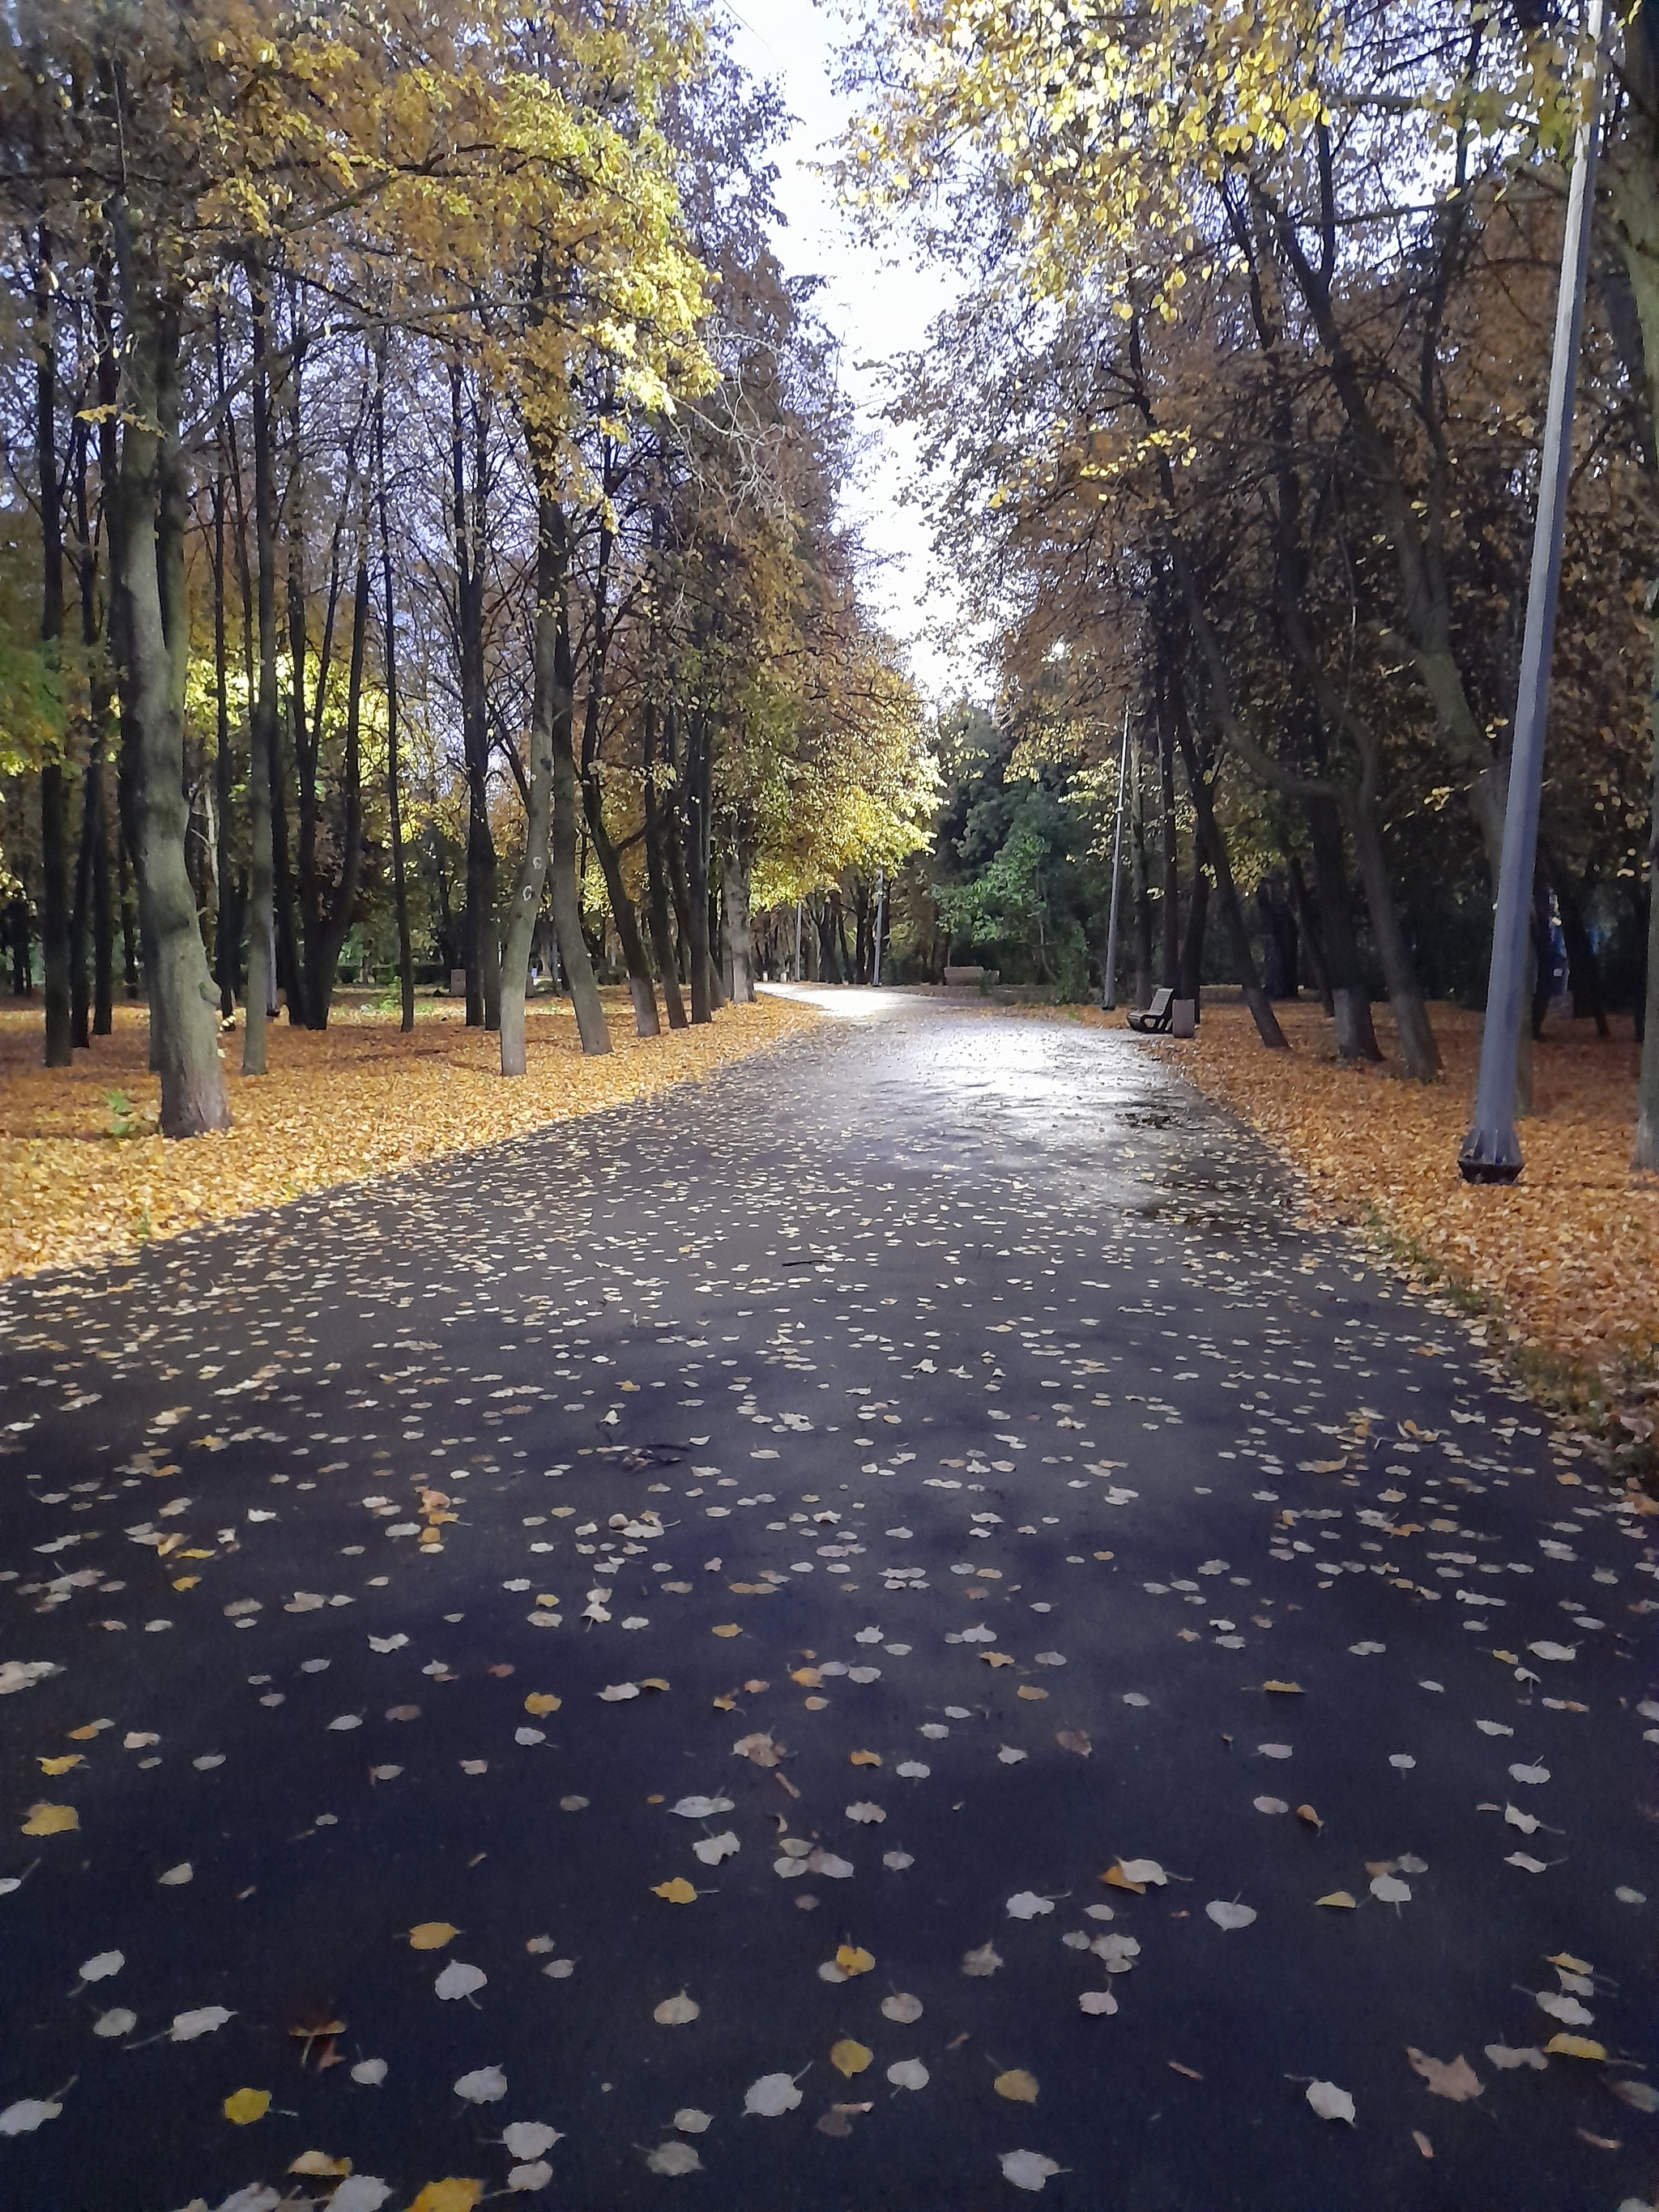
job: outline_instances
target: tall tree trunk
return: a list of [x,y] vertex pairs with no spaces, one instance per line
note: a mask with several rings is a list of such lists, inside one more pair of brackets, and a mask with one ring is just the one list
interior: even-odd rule
[[450,368],[452,517],[456,575],[456,629],[464,758],[469,801],[465,926],[467,1026],[498,1029],[500,983],[495,915],[497,860],[488,811],[489,750],[483,635],[483,573],[488,430],[482,398],[475,408],[471,492],[467,482],[468,441],[464,411],[465,374],[458,362]]
[[544,502],[539,528],[550,537],[557,556],[554,653],[549,714],[551,767],[550,895],[555,927],[584,1054],[599,1055],[612,1047],[581,922],[580,880],[577,868],[582,805],[574,739],[574,664],[564,577],[568,557],[565,517],[556,501]]
[[1415,972],[1414,963],[1390,883],[1372,785],[1374,777],[1369,763],[1365,785],[1354,793],[1349,814],[1371,927],[1395,1020],[1399,1047],[1407,1072],[1414,1080],[1426,1084],[1437,1081],[1443,1065]]
[[316,952],[307,988],[308,1026],[325,1030],[337,979],[340,955],[352,924],[361,878],[363,843],[361,739],[362,697],[370,605],[368,490],[364,480],[359,521],[348,676],[344,746],[341,775],[343,814],[340,841],[340,876],[323,911],[316,917]]
[[276,511],[270,392],[268,369],[269,302],[261,272],[250,270],[254,374],[252,399],[253,441],[258,681],[250,715],[248,961],[242,1073],[248,1077],[268,1073],[267,1013],[274,998],[273,958],[276,939],[276,823],[278,735]]
[[[56,278],[51,234],[43,222],[38,232],[38,275],[35,301],[36,398],[35,424],[42,560],[40,633],[42,659],[49,680],[60,674],[64,599],[61,504],[57,448],[56,338],[52,308]],[[62,752],[54,747],[43,762],[40,781],[42,872],[40,916],[44,982],[44,1058],[46,1066],[67,1066],[72,1059],[71,929],[68,859],[68,771]],[[59,730],[58,744],[66,744],[66,732]]]
[[76,560],[82,646],[88,686],[88,732],[86,763],[82,783],[82,820],[71,920],[71,1007],[73,1044],[77,1048],[91,1048],[92,998],[88,969],[88,941],[94,925],[100,854],[102,848],[103,756],[109,730],[110,696],[107,673],[99,653],[98,557],[92,526],[88,479],[88,443],[84,426],[77,423],[73,450],[76,550]]
[[[93,1035],[106,1036],[112,1034],[113,950],[107,772],[101,755],[97,764],[97,828],[93,882]],[[106,678],[94,690],[94,708],[100,726],[107,731],[113,704],[112,690]]]
[[648,701],[644,708],[642,733],[644,842],[647,877],[647,904],[649,931],[671,1030],[686,1027],[688,1018],[680,988],[677,955],[671,926],[666,858],[664,848],[663,811],[655,781],[656,708]]
[[688,738],[685,787],[686,812],[686,866],[690,975],[691,1018],[693,1024],[711,1022],[716,1001],[709,924],[708,842],[703,758],[708,748],[707,721],[701,710],[694,716]]
[[1131,806],[1130,826],[1131,895],[1134,972],[1133,1004],[1142,1008],[1149,1004],[1153,990],[1153,940],[1147,851],[1146,794],[1146,775],[1144,741],[1137,735],[1131,755]]
[[543,491],[538,503],[537,591],[533,642],[534,680],[531,720],[524,850],[514,879],[508,915],[501,988],[501,1068],[503,1077],[522,1077],[526,1070],[526,1012],[529,961],[547,881],[554,774],[554,723],[562,672],[560,666],[560,611],[568,550],[562,515],[551,495]]
[[1274,1050],[1289,1047],[1263,988],[1256,968],[1243,907],[1232,873],[1224,836],[1214,815],[1211,785],[1199,759],[1197,744],[1188,721],[1184,701],[1178,696],[1171,701],[1173,732],[1182,754],[1195,812],[1200,845],[1213,877],[1218,910],[1230,942],[1237,976],[1263,1045]]
[[166,1137],[192,1136],[229,1127],[230,1118],[217,1048],[215,1000],[185,860],[181,673],[188,616],[180,594],[182,565],[169,542],[178,507],[179,315],[157,298],[138,269],[128,211],[118,199],[114,215],[122,281],[128,397],[122,441],[118,586],[123,602],[122,638],[129,659],[125,705],[137,769],[137,876],[149,964],[154,1052],[161,1079],[161,1132]]
[[400,1029],[404,1034],[411,1034],[416,1022],[412,954],[401,811],[400,738],[396,619],[389,521],[389,499],[385,428],[385,395],[387,340],[383,329],[376,343],[375,463],[380,540],[383,602],[382,654],[386,698],[389,830],[401,1005]]
[[[217,891],[215,919],[214,963],[222,1019],[228,1020],[234,1013],[240,973],[240,915],[233,883],[232,851],[233,761],[231,757],[227,647],[225,529],[227,492],[222,458],[221,471],[212,488],[213,545],[212,565],[216,690],[216,738],[215,784],[217,811],[216,871]],[[220,351],[220,386],[223,383],[222,348]]]
[[[1619,112],[1620,128],[1606,165],[1618,231],[1638,312],[1647,383],[1650,420],[1659,403],[1659,0],[1642,0],[1626,28],[1621,73],[1626,96]],[[1651,656],[1648,714],[1651,766],[1650,808],[1645,872],[1648,896],[1647,952],[1637,1121],[1631,1164],[1637,1170],[1659,1172],[1659,614],[1650,618]]]
[[731,997],[735,1004],[751,1004],[755,999],[748,874],[734,843],[722,854],[721,871],[726,960],[732,980]]
[[1306,881],[1299,854],[1285,841],[1282,843],[1287,882],[1296,916],[1300,940],[1312,980],[1326,1017],[1334,1018],[1335,1009],[1323,934]]
[[1316,886],[1322,925],[1320,934],[1332,997],[1338,1059],[1377,1061],[1382,1058],[1374,1029],[1364,963],[1358,942],[1344,858],[1341,811],[1336,800],[1319,795],[1307,801]]
[[1174,990],[1178,985],[1180,930],[1179,882],[1174,761],[1176,749],[1172,735],[1170,707],[1165,697],[1158,720],[1161,796],[1161,984]]
[[1182,943],[1176,995],[1184,1001],[1190,1001],[1196,1010],[1201,994],[1203,951],[1206,939],[1209,893],[1209,878],[1195,840],[1192,878],[1188,897],[1187,925]]
[[[614,538],[607,507],[601,508],[592,594],[592,644],[588,657],[580,763],[581,791],[586,821],[600,868],[628,978],[637,1036],[659,1035],[660,1025],[653,985],[639,929],[636,912],[623,878],[619,853],[605,821],[599,756],[605,681],[610,642],[609,590]],[[602,488],[607,503],[617,488],[612,444],[605,441]]]

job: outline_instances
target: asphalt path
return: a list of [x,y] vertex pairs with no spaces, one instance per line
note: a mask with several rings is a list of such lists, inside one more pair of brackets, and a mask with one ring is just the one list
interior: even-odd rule
[[0,1832],[0,2203],[9,2212],[266,2212],[279,2203],[455,2212],[501,2192],[579,2212],[997,2212],[1038,2194],[1059,2212],[1613,2212],[1656,2191],[1651,1529],[1496,1371],[1456,1312],[1407,1288],[1349,1235],[1310,1233],[1275,1162],[1143,1043],[1072,1024],[848,991],[805,1036],[695,1087],[157,1247],[118,1268],[10,1285],[0,1296],[4,1813]]

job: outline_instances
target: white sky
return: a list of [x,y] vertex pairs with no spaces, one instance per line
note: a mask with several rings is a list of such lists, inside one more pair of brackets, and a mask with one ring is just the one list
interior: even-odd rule
[[733,28],[735,57],[752,75],[775,82],[797,122],[775,156],[780,173],[776,198],[788,225],[777,244],[787,272],[823,277],[815,311],[842,342],[842,382],[873,444],[859,480],[847,489],[845,505],[863,523],[866,543],[887,559],[872,586],[877,610],[889,629],[908,647],[913,672],[930,699],[961,686],[963,674],[923,633],[951,607],[948,578],[932,558],[920,510],[900,503],[910,471],[907,440],[878,420],[887,392],[882,365],[902,351],[920,346],[932,317],[950,302],[954,289],[948,271],[910,259],[901,245],[893,261],[855,243],[837,208],[830,184],[811,173],[813,161],[829,156],[848,112],[848,101],[833,88],[834,57],[842,25],[832,9],[808,0],[722,0]]

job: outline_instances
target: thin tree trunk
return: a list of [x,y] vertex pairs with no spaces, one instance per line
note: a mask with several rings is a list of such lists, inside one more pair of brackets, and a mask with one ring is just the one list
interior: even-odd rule
[[513,888],[501,985],[501,1067],[503,1077],[522,1077],[526,1070],[526,1011],[529,961],[547,881],[554,772],[554,720],[561,684],[559,620],[567,550],[563,519],[553,499],[544,492],[538,501],[536,611],[534,626],[534,685],[530,728],[525,847]]
[[389,827],[394,907],[398,941],[402,1033],[411,1033],[415,1024],[414,981],[401,806],[397,635],[389,521],[389,503],[385,431],[386,333],[382,330],[376,346],[375,459],[381,553],[383,604],[382,656],[386,696]]
[[1648,920],[1643,1036],[1638,1091],[1638,1115],[1632,1158],[1632,1169],[1659,1171],[1659,623],[1655,626],[1656,677],[1649,712],[1652,748],[1650,838],[1647,857]]
[[[1349,815],[1371,927],[1393,1010],[1402,1060],[1410,1076],[1419,1083],[1432,1083],[1438,1079],[1442,1064],[1389,879],[1375,799],[1368,787],[1354,795]],[[1367,763],[1366,787],[1372,781],[1372,764]]]
[[699,712],[690,732],[686,780],[687,848],[686,866],[690,975],[691,1018],[693,1024],[711,1022],[716,1001],[709,925],[709,889],[707,873],[708,843],[702,762],[708,742],[705,720]]
[[[93,1035],[104,1036],[112,1034],[113,953],[107,772],[101,754],[97,764],[97,830],[93,883]],[[94,689],[94,703],[100,726],[107,731],[114,699],[106,678]]]
[[1199,762],[1196,742],[1187,721],[1184,700],[1171,701],[1174,734],[1182,753],[1195,813],[1200,844],[1213,877],[1218,910],[1231,944],[1236,974],[1263,1045],[1273,1049],[1288,1049],[1287,1042],[1261,985],[1249,939],[1243,907],[1233,877],[1224,837],[1214,814],[1211,786]]
[[1170,708],[1166,699],[1158,719],[1161,792],[1161,983],[1172,990],[1178,987],[1180,929],[1179,879],[1174,773],[1175,744],[1172,739]]
[[1321,935],[1332,997],[1338,1058],[1378,1062],[1382,1057],[1372,1018],[1364,962],[1359,951],[1344,858],[1341,811],[1335,799],[1316,795],[1307,801],[1316,884],[1322,922]]
[[539,527],[551,538],[557,556],[555,635],[549,719],[551,760],[550,896],[555,927],[584,1054],[599,1055],[612,1047],[581,922],[580,884],[577,863],[581,815],[580,782],[574,746],[574,662],[563,579],[567,556],[565,518],[556,501],[544,504]]
[[1149,1004],[1154,988],[1152,913],[1147,861],[1145,793],[1146,782],[1144,739],[1138,734],[1131,753],[1130,868],[1134,976],[1133,1005],[1144,1008]]
[[647,909],[652,944],[671,1030],[686,1027],[688,1018],[679,985],[678,962],[671,924],[661,805],[654,781],[656,711],[653,702],[646,703],[642,734],[644,839],[647,876]]
[[730,996],[735,1004],[752,1003],[755,996],[752,968],[752,938],[750,913],[748,876],[734,845],[722,854],[721,871],[726,960],[732,981]]
[[[56,337],[52,311],[55,276],[51,234],[43,222],[38,233],[38,277],[35,301],[36,392],[36,453],[42,553],[40,637],[43,662],[50,678],[60,669],[64,605],[61,507],[57,448]],[[71,933],[68,858],[68,774],[63,754],[48,754],[40,769],[40,787],[42,860],[41,928],[45,1013],[44,1060],[46,1066],[67,1066],[72,1059]]]
[[1283,845],[1287,879],[1301,941],[1312,979],[1327,1018],[1334,1017],[1335,1010],[1323,935],[1304,877],[1299,854],[1285,841]]
[[316,918],[316,955],[307,993],[309,1027],[325,1030],[337,980],[339,957],[353,920],[361,876],[363,844],[361,745],[362,696],[370,606],[368,490],[364,482],[359,524],[347,690],[345,738],[341,781],[343,812],[340,876],[325,910]]
[[127,400],[121,459],[119,586],[125,611],[120,630],[128,656],[127,708],[137,766],[137,874],[149,962],[154,1050],[161,1085],[161,1132],[166,1137],[192,1136],[229,1127],[230,1117],[217,1048],[215,1000],[185,860],[181,674],[187,618],[179,590],[183,568],[168,541],[178,502],[179,315],[156,300],[137,271],[127,210],[118,200],[115,218],[124,296]]
[[1209,879],[1201,853],[1195,848],[1188,900],[1187,925],[1181,948],[1176,996],[1182,1000],[1191,1002],[1196,1012],[1201,994],[1202,964],[1209,901]]
[[[233,782],[228,701],[225,574],[226,486],[222,469],[212,489],[214,639],[216,686],[216,743],[215,781],[217,808],[216,869],[216,884],[214,949],[221,1017],[228,1021],[234,1013],[240,972],[240,921],[232,878],[232,801]],[[221,351],[220,383],[222,391],[222,355]]]
[[276,756],[278,714],[275,491],[268,358],[268,299],[260,273],[251,270],[252,340],[255,369],[252,398],[253,441],[258,683],[250,715],[248,957],[242,1073],[258,1077],[266,1073],[268,1011],[275,994],[271,963],[275,942]]

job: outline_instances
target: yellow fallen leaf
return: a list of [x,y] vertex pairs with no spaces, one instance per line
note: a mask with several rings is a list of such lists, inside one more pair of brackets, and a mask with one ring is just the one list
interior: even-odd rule
[[671,1686],[666,1678],[656,1677],[641,1678],[638,1686],[642,1689],[662,1692],[667,1692]]
[[714,1698],[711,1702],[714,1709],[727,1711],[735,1710],[737,1701],[734,1696],[728,1694],[722,1694]]
[[1011,1656],[999,1652],[981,1652],[980,1660],[994,1669],[1012,1666],[1016,1663]]
[[1569,1954],[1564,1952],[1549,1957],[1547,1962],[1560,1969],[1582,1975],[1591,1975],[1595,1969],[1590,1963]]
[[850,2038],[839,2040],[832,2047],[829,2054],[831,2065],[846,2078],[849,2079],[866,2069],[872,2062],[873,2053],[872,2049]]
[[21,1833],[34,1837],[75,1831],[79,1827],[78,1812],[73,1807],[40,1802],[30,1806],[27,1818],[21,1825]]
[[91,1741],[101,1731],[105,1723],[98,1721],[76,1729],[67,1732],[70,1741]]
[[880,1767],[883,1763],[881,1755],[868,1750],[857,1750],[849,1754],[849,1763],[858,1766]]
[[1100,1877],[1102,1883],[1131,1891],[1138,1894],[1145,1894],[1146,1885],[1131,1880],[1122,1873],[1118,1864],[1115,1863]]
[[539,1607],[556,1607],[561,1601],[556,1595],[548,1593],[538,1594],[536,1603]]
[[171,1585],[176,1591],[185,1591],[198,1586],[201,1579],[199,1576],[187,1575],[173,1579]]
[[1046,1699],[1048,1694],[1045,1689],[1036,1686],[1022,1685],[1018,1687],[1016,1694],[1018,1698],[1028,1701],[1036,1701]]
[[1515,1665],[1520,1663],[1516,1654],[1512,1651],[1494,1647],[1492,1656],[1502,1662],[1510,1665]]
[[544,1716],[560,1709],[562,1701],[558,1696],[550,1693],[532,1692],[524,1699],[524,1709],[532,1715]]
[[675,1877],[653,1887],[653,1893],[669,1902],[678,1904],[689,1904],[696,1899],[697,1893],[694,1887],[683,1877]]
[[835,1964],[849,1978],[866,1973],[872,1970],[875,1961],[873,1955],[860,1947],[842,1944],[835,1954]]
[[447,2178],[424,2185],[409,2208],[409,2212],[471,2212],[480,2201],[483,2188],[482,2181],[468,2179]]
[[418,1924],[410,1930],[408,1939],[410,1948],[419,1950],[431,1950],[444,1948],[461,1931],[453,1924],[441,1921],[434,1921]]
[[1322,1831],[1323,1821],[1310,1803],[1302,1803],[1295,1808],[1298,1818],[1316,1830]]
[[271,2102],[270,2092],[244,2087],[226,2097],[222,2106],[226,2118],[234,2124],[246,2125],[261,2119],[269,2109]]
[[711,1632],[715,1636],[724,1638],[734,1638],[743,1633],[739,1624],[723,1624],[714,1626]]
[[1315,1900],[1318,1905],[1346,1909],[1356,1909],[1356,1901],[1352,1895],[1346,1891],[1339,1890],[1327,1894]]
[[823,1678],[819,1668],[811,1666],[804,1666],[791,1671],[790,1678],[799,1685],[810,1688],[816,1688],[821,1686]]
[[992,2085],[996,2094],[1011,2101],[1036,2102],[1038,2094],[1038,2085],[1036,2079],[1030,2072],[1021,2069],[1006,2070],[995,2077]]
[[52,1777],[59,1776],[85,1763],[83,1755],[78,1753],[54,1757],[42,1757],[39,1759],[39,1765],[43,1773]]
[[1605,2046],[1598,2041],[1566,2033],[1557,2033],[1544,2046],[1547,2054],[1565,2056],[1597,2062],[1606,2061],[1607,2055]]
[[1263,1681],[1261,1687],[1265,1692],[1278,1694],[1304,1694],[1302,1686],[1293,1681],[1267,1680]]
[[348,2177],[352,2170],[352,2160],[348,2157],[335,2159],[319,2150],[307,2150],[292,2161],[288,2170],[290,2173],[328,2177]]

